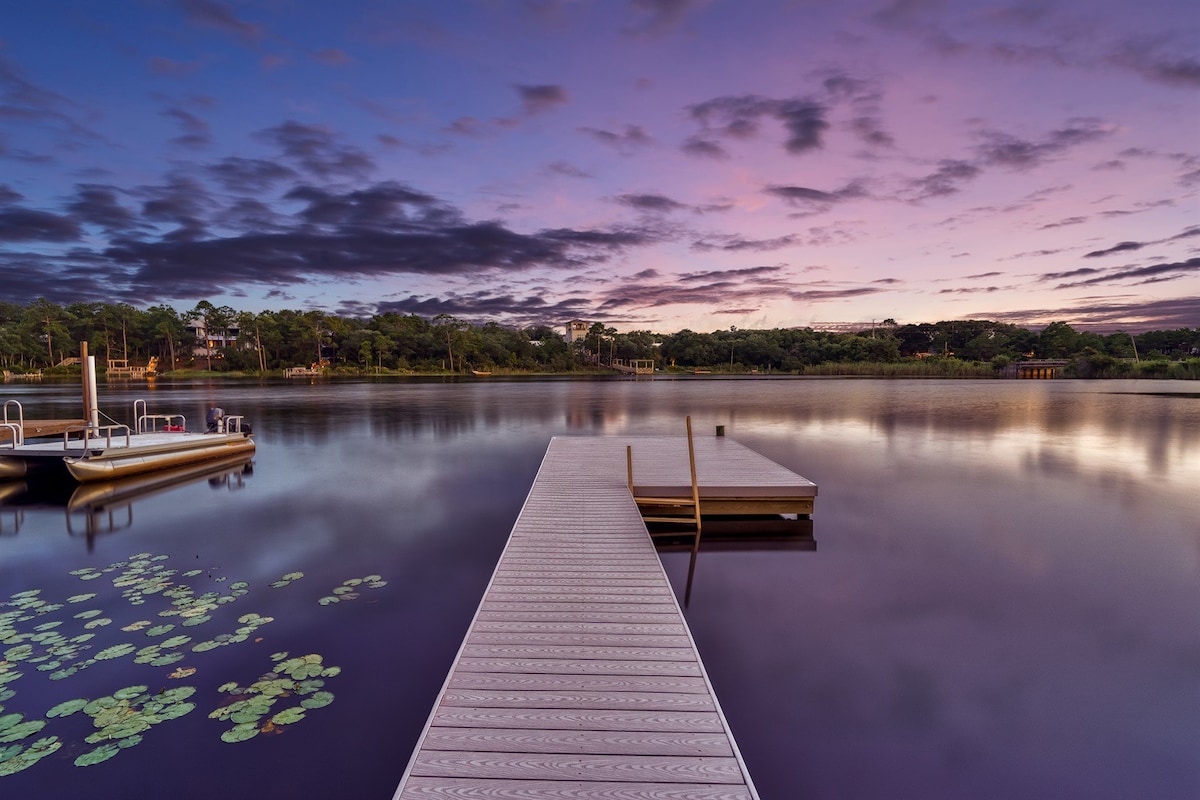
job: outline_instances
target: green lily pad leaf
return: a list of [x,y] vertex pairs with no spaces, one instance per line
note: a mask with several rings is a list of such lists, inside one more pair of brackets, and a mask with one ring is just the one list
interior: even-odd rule
[[183,652],[176,651],[165,654],[154,659],[150,663],[151,665],[156,667],[169,665],[183,659],[185,655]]
[[175,627],[174,624],[169,623],[165,623],[150,628],[145,631],[146,635],[153,637],[163,635],[171,631]]
[[157,697],[161,702],[168,703],[180,702],[193,696],[197,691],[195,687],[189,686],[178,686],[170,689],[164,690],[158,693]]
[[351,587],[347,586],[338,586],[332,590],[334,595],[342,595],[348,593],[352,591]]
[[41,632],[50,630],[61,625],[63,621],[50,621],[39,625],[34,628],[35,631]]
[[282,576],[282,580],[293,581],[298,580],[304,577],[304,573],[297,571],[286,574]]
[[24,715],[20,713],[12,713],[5,715],[0,715],[0,733],[18,724],[24,717]]
[[163,709],[158,715],[161,720],[167,720],[179,718],[189,713],[195,709],[195,704],[190,702],[183,702],[181,703],[175,703]]
[[192,640],[192,637],[185,635],[177,635],[161,642],[160,645],[163,648],[173,648],[181,646]]
[[70,677],[78,672],[78,668],[74,667],[71,667],[59,670],[54,672],[49,675],[49,680],[61,680]]
[[136,647],[128,643],[123,643],[105,648],[97,653],[94,657],[98,660],[109,660],[127,655],[136,651]]
[[244,581],[236,581],[238,582],[231,583],[229,587],[232,590],[236,590],[245,589],[249,587],[248,583]]
[[12,744],[0,748],[0,763],[4,762],[20,753],[24,748],[21,744]]
[[106,726],[104,730],[111,739],[115,740],[143,733],[151,727],[151,722],[143,716],[135,716],[123,720],[115,724]]
[[221,734],[221,739],[226,742],[233,743],[244,741],[254,737],[259,733],[258,726],[254,723],[243,723]]
[[302,720],[305,716],[305,710],[299,707],[291,707],[280,712],[274,715],[271,721],[277,725],[282,725],[293,724]]
[[304,699],[300,704],[303,708],[310,709],[315,709],[327,706],[334,701],[334,695],[327,691],[319,691]]
[[199,569],[192,569],[182,573],[183,577],[187,577],[189,578],[197,576],[203,573],[203,570]]
[[381,588],[387,585],[387,581],[383,580],[378,580],[367,583],[368,588],[375,589]]
[[73,637],[69,640],[71,643],[80,644],[89,641],[95,637],[95,634],[89,633],[84,633]]
[[213,640],[206,640],[198,643],[191,648],[193,652],[205,652],[213,650],[221,646],[221,643]]
[[145,685],[135,685],[123,688],[113,693],[112,697],[119,701],[122,700],[131,700],[147,692],[149,687]]
[[109,618],[98,618],[87,622],[84,626],[85,629],[93,629],[111,624],[112,620]]
[[238,688],[238,684],[232,681],[221,685],[218,689],[218,692],[224,693],[227,692],[235,692]]
[[329,605],[340,602],[339,598],[335,596],[327,596],[319,599],[319,605]]
[[32,645],[22,644],[15,647],[9,648],[4,654],[4,660],[12,662],[24,660],[29,658],[33,651]]
[[230,721],[236,724],[255,724],[264,715],[249,709],[240,709],[229,716]]
[[351,578],[343,581],[343,585],[352,587],[361,584],[364,580],[360,578]]
[[382,576],[378,575],[367,575],[362,580],[366,582],[376,582],[382,580]]
[[321,677],[334,677],[340,674],[342,668],[335,666],[331,666],[321,671]]
[[273,654],[270,656],[271,660],[276,662],[284,660],[288,657],[288,651],[282,651]]
[[13,594],[9,597],[16,599],[37,597],[41,592],[40,588],[18,592]]
[[86,699],[72,699],[59,704],[55,706],[46,712],[46,717],[50,718],[61,717],[67,717],[83,709],[90,702]]
[[0,732],[0,743],[8,743],[18,741],[33,735],[41,730],[46,724],[45,720],[29,720],[12,726]]
[[290,581],[280,580],[272,582],[269,585],[270,588],[282,588],[288,586],[290,583]]
[[183,621],[181,625],[190,627],[202,624],[211,620],[211,617],[207,615],[201,615],[188,618]]
[[116,755],[121,749],[117,744],[108,743],[81,755],[75,759],[74,764],[81,767],[89,766],[100,763],[109,759]]
[[102,577],[102,573],[98,572],[90,572],[78,576],[82,580],[93,580]]
[[135,734],[135,735],[122,738],[114,742],[122,749],[126,749],[140,744],[143,740],[143,736],[139,734]]

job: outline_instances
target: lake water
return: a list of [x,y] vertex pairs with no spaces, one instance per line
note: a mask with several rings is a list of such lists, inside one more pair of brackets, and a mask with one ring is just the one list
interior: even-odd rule
[[[248,417],[259,445],[252,463],[94,512],[68,511],[66,492],[31,494],[0,486],[0,617],[13,637],[0,651],[0,751],[45,739],[49,755],[0,781],[4,797],[342,797],[391,797],[552,435],[680,432],[687,413],[701,436],[724,424],[728,435],[815,481],[821,487],[812,524],[817,549],[700,550],[686,616],[743,755],[764,798],[1200,798],[1200,397],[1195,383],[814,380],[763,378],[740,380],[395,380],[325,383],[170,383],[101,387],[101,405],[120,420],[142,396],[155,412],[184,412],[194,427],[211,403]],[[29,417],[75,416],[76,386],[8,384],[2,394],[22,400]],[[99,752],[87,735],[124,719],[123,748]],[[689,565],[686,553],[662,554],[681,597]],[[36,719],[47,724],[26,738],[5,744],[5,734]],[[234,728],[265,727],[269,731],[240,742]],[[71,699],[94,702],[69,715]]]

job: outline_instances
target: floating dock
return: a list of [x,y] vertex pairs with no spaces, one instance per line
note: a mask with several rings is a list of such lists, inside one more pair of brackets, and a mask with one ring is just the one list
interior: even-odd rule
[[[626,445],[633,447],[635,486],[692,496],[685,437],[557,437],[552,440],[514,528],[393,799],[442,798],[608,799],[757,800],[757,795],[627,482]],[[728,439],[714,437],[695,440],[702,511],[708,513],[705,501],[764,503],[807,497],[809,511],[816,488],[811,482]]]

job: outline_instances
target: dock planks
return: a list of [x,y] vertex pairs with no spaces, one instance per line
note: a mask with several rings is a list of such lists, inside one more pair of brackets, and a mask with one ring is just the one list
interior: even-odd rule
[[[717,701],[684,618],[626,483],[625,446],[634,445],[635,472],[659,490],[691,486],[685,440],[680,437],[556,437],[552,442],[393,800],[456,798],[547,800],[757,800],[757,795]],[[815,495],[813,484],[731,441],[697,440],[701,495],[771,497]]]

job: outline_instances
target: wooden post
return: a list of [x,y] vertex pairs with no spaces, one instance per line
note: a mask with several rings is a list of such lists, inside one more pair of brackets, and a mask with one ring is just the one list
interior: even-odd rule
[[90,411],[91,405],[89,394],[89,386],[87,365],[89,352],[89,346],[87,341],[80,342],[80,356],[82,385],[83,419],[87,421],[90,417]]

